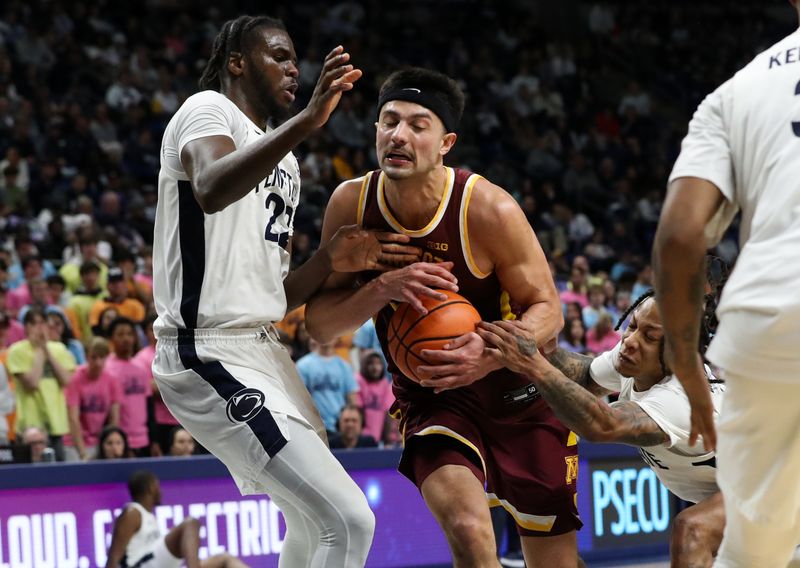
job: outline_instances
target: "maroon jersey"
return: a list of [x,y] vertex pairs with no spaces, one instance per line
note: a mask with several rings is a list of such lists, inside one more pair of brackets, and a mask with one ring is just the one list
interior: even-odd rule
[[[391,410],[393,416],[399,418],[405,446],[398,469],[419,487],[430,472],[447,463],[464,465],[464,461],[436,445],[443,440],[454,440],[469,462],[477,464],[471,469],[485,486],[490,506],[501,505],[513,515],[521,534],[529,536],[553,536],[580,528],[575,499],[577,471],[576,437],[559,422],[528,379],[505,369],[498,370],[471,385],[437,394],[400,374],[394,362],[387,356],[396,401]],[[472,189],[480,177],[462,170],[447,168],[447,181],[440,206],[427,226],[417,231],[405,230],[393,215],[383,192],[383,175],[379,170],[365,176],[359,201],[358,222],[366,228],[402,233],[411,237],[411,243],[424,251],[422,261],[451,261],[461,294],[471,302],[486,322],[511,316],[509,295],[504,293],[495,273],[481,273],[472,258],[467,214]],[[381,310],[376,319],[376,330],[384,352],[388,354],[387,329],[395,308],[390,304]],[[363,275],[367,279],[376,276],[372,273]]]
[[[472,190],[480,176],[464,170],[447,168],[446,186],[438,210],[427,226],[418,230],[408,230],[401,226],[393,214],[383,192],[383,174],[379,171],[371,172],[365,177],[359,201],[358,222],[366,228],[402,233],[411,237],[411,244],[424,250],[422,260],[428,262],[452,261],[452,271],[458,281],[459,293],[472,303],[484,321],[494,321],[508,317],[511,312],[507,294],[502,289],[495,273],[483,274],[472,259],[467,213]],[[391,358],[387,355],[389,370],[395,376],[394,391],[397,399],[416,403],[435,397],[437,402],[451,402],[469,413],[478,409],[490,415],[507,416],[509,410],[507,396],[524,399],[531,386],[529,379],[504,369],[496,371],[469,386],[437,395],[401,374]],[[388,354],[387,335],[388,325],[396,307],[390,303],[380,311],[376,319],[376,330],[384,352]]]

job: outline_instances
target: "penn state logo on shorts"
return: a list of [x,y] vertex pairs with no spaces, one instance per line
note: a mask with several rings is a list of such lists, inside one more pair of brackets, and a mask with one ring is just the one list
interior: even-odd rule
[[265,402],[265,395],[260,390],[253,388],[245,388],[235,393],[228,401],[226,411],[228,419],[232,422],[247,422],[256,416],[264,406]]

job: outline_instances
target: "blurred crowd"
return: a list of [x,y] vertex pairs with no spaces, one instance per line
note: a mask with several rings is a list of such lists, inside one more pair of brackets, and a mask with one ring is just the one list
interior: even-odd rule
[[[710,0],[690,3],[566,2],[561,10],[547,10],[547,2],[456,0],[389,5],[374,0],[319,3],[300,1],[277,6],[272,14],[283,19],[296,44],[301,74],[298,106],[309,98],[326,52],[341,42],[366,74],[355,90],[345,96],[327,125],[297,149],[302,178],[302,204],[295,218],[292,264],[302,264],[317,247],[324,206],[336,185],[375,166],[373,139],[377,88],[388,73],[406,64],[434,67],[460,81],[467,95],[467,108],[448,164],[478,171],[516,196],[548,256],[567,316],[560,346],[582,353],[599,353],[618,341],[617,320],[634,299],[652,284],[649,254],[669,171],[691,112],[702,97],[757,52],[792,28],[788,15],[753,1],[722,7]],[[264,11],[256,2],[197,3],[163,0],[124,3],[9,0],[0,9],[0,361],[0,417],[0,442],[17,438],[31,444],[36,458],[82,459],[200,452],[161,402],[149,369],[154,350],[151,253],[161,134],[172,113],[193,93],[213,40],[226,18]],[[279,328],[337,446],[395,445],[399,436],[386,411],[393,398],[385,364],[371,323],[327,346],[308,340],[301,309],[289,314]],[[735,224],[715,252],[727,261],[736,256]]]

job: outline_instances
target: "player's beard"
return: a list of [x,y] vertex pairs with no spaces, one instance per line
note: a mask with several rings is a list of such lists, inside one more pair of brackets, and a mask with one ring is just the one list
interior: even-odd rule
[[275,124],[280,124],[292,116],[294,113],[291,105],[286,105],[280,102],[277,98],[277,88],[264,75],[260,75],[255,78],[255,91],[258,95],[256,99],[261,115],[267,117],[268,122]]

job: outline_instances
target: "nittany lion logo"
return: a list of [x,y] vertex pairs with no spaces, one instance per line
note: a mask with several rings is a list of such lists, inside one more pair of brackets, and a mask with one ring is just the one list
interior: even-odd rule
[[247,422],[256,416],[263,407],[265,403],[265,397],[263,393],[257,389],[251,388],[244,388],[233,395],[228,401],[226,411],[228,419],[232,422]]

